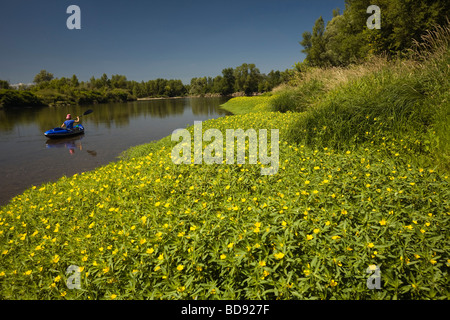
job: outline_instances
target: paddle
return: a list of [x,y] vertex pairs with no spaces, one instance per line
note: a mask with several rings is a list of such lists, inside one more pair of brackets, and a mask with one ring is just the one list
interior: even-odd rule
[[83,113],[83,115],[78,116],[80,117],[86,115],[87,115],[93,112],[93,110],[91,109],[88,110]]

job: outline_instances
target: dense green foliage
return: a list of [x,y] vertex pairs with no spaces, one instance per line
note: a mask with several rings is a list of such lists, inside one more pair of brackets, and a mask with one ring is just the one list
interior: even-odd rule
[[10,89],[9,82],[4,80],[0,80],[0,89]]
[[[305,63],[311,66],[344,66],[356,62],[362,61],[374,54],[403,55],[414,45],[415,41],[419,41],[424,31],[430,29],[435,25],[443,25],[450,16],[450,2],[446,0],[424,0],[414,1],[392,0],[380,0],[375,3],[369,0],[347,0],[345,9],[342,15],[336,10],[332,19],[325,25],[323,18],[319,17],[313,28],[312,33],[308,31],[303,33],[303,38],[300,43],[304,48],[303,52],[307,54]],[[366,11],[371,4],[375,4],[381,9],[381,29],[367,29],[366,22],[370,15]]]
[[41,99],[40,99],[34,94],[28,91],[22,91],[10,89],[0,89],[0,107],[15,107],[32,106],[30,107],[37,106],[43,106],[44,104]]

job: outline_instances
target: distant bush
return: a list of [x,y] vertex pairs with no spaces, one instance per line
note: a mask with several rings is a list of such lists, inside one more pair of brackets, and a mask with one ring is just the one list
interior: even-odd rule
[[12,107],[35,106],[42,106],[43,102],[34,94],[28,91],[21,91],[10,89],[2,89],[0,92],[0,106],[5,107]]

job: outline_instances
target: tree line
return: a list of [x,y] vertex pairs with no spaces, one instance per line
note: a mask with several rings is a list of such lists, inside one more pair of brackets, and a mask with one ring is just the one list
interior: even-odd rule
[[123,75],[114,74],[109,78],[105,73],[99,78],[92,77],[87,81],[80,81],[77,76],[56,78],[53,74],[45,70],[41,70],[34,78],[32,85],[28,87],[24,86],[14,90],[6,80],[0,80],[0,105],[5,107],[12,106],[82,104],[131,101],[138,98],[155,97],[199,96],[216,95],[231,95],[238,92],[248,95],[258,92],[265,92],[270,91],[275,87],[289,80],[293,70],[287,70],[283,72],[273,70],[266,75],[262,73],[254,64],[245,63],[235,68],[226,68],[222,70],[222,74],[215,77],[200,77],[192,78],[189,84],[185,84],[179,79],[158,79],[140,82],[128,79]]
[[[343,66],[363,61],[373,55],[384,54],[388,56],[398,56],[403,57],[408,54],[408,49],[412,48],[415,41],[419,41],[424,31],[431,29],[435,25],[444,25],[450,16],[450,0],[417,0],[413,1],[395,0],[346,0],[345,9],[341,15],[339,8],[333,11],[333,18],[326,24],[321,16],[317,19],[311,32],[307,31],[302,34],[302,39],[299,43],[303,46],[302,52],[307,55],[302,64],[297,64],[297,68],[301,69],[302,65],[318,67]],[[366,22],[369,16],[366,9],[375,3],[381,10],[381,29],[367,29]]]

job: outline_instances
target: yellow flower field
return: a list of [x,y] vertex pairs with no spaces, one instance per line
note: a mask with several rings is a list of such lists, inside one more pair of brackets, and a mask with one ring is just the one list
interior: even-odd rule
[[[31,188],[0,209],[0,296],[4,299],[167,299],[336,299],[449,298],[449,263],[450,253],[448,228],[450,216],[448,176],[430,168],[423,168],[397,160],[394,154],[403,152],[402,143],[388,143],[372,149],[358,148],[342,152],[325,148],[317,149],[288,143],[289,127],[301,114],[264,112],[227,117],[203,122],[203,129],[251,128],[280,129],[280,165],[277,175],[261,176],[259,164],[174,165],[169,154],[174,143],[167,139],[145,147],[146,154],[121,160],[88,172]],[[377,265],[381,270],[382,290],[369,290],[366,285],[368,265]],[[71,265],[79,266],[82,289],[68,289],[66,269]]]

